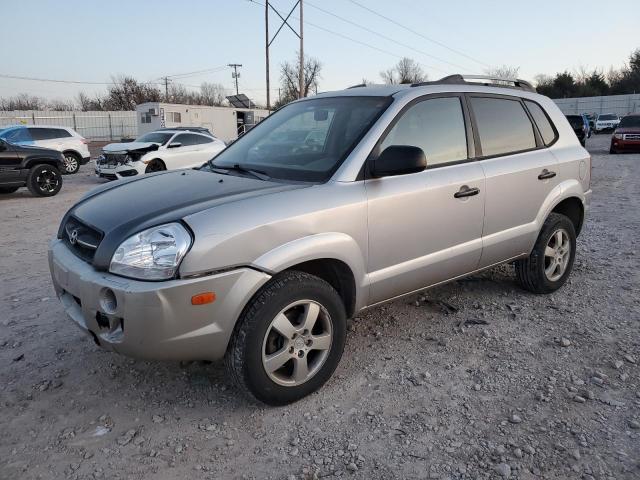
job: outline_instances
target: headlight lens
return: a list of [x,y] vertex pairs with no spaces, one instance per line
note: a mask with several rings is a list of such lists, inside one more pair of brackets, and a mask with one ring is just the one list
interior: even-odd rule
[[614,138],[617,139],[623,139],[623,134],[616,133],[615,135],[614,133]]
[[134,235],[121,244],[112,257],[109,270],[112,273],[143,280],[164,280],[172,278],[192,243],[192,238],[188,231],[179,223],[172,223],[151,228]]

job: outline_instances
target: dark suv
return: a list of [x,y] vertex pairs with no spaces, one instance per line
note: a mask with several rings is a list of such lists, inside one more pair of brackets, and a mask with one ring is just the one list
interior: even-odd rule
[[32,194],[39,196],[54,196],[60,191],[62,184],[62,178],[61,171],[64,166],[64,158],[62,153],[54,150],[38,147],[15,145],[0,138],[0,194],[14,193],[18,188],[26,186]]

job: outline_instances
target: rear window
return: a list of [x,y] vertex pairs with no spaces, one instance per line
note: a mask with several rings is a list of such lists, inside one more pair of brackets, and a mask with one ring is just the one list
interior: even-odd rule
[[549,118],[540,105],[532,101],[525,100],[525,103],[536,124],[545,145],[550,145],[556,139],[556,132]]
[[609,114],[602,114],[604,115],[600,115],[598,118],[599,121],[606,121],[617,120],[617,118],[615,115]]
[[623,128],[640,127],[640,115],[635,115],[637,116],[630,116],[624,117],[621,121],[619,125],[619,128]]
[[573,129],[580,128],[584,127],[584,121],[582,117],[577,115],[567,115],[566,117]]
[[482,97],[471,97],[471,102],[478,130],[483,156],[490,156],[506,154],[536,148],[533,126],[521,103],[517,100]]

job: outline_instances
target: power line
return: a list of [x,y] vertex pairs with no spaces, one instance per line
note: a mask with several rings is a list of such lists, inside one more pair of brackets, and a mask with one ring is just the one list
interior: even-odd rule
[[470,71],[468,68],[433,55],[423,51],[419,50],[412,46],[405,44],[374,30],[364,26],[356,22],[349,20],[334,13],[317,6],[308,1],[307,2],[308,5],[328,15],[330,15],[343,21],[382,38],[386,40],[397,44],[403,47],[414,51],[418,53],[439,61],[464,70]]
[[436,44],[448,50],[489,68],[491,67],[490,65],[473,57],[453,48],[452,48],[445,44],[429,37],[408,27],[362,4],[355,0],[347,0],[349,1],[363,9],[364,9],[375,15],[388,21],[426,40]]
[[[0,78],[23,80],[45,82],[55,83],[74,84],[99,85],[114,85],[116,82],[93,82],[89,81],[69,80],[52,79],[21,76],[14,75],[0,74]],[[147,83],[156,83],[154,82],[144,82]]]
[[178,74],[170,75],[166,75],[167,77],[172,78],[184,78],[188,77],[208,73],[213,73],[224,70],[229,66],[226,65],[222,65],[220,66],[214,67],[207,69],[190,72]]
[[[316,24],[310,22],[305,19],[304,23],[310,26],[323,31],[342,38],[349,41],[362,45],[366,47],[391,56],[398,58],[403,58],[403,56],[386,50],[356,39],[335,31],[326,28]],[[421,66],[446,73],[447,71],[437,67],[419,62],[418,62]],[[248,2],[255,5],[259,5],[264,7],[264,4],[259,2],[255,0],[245,0]],[[293,17],[296,19],[300,19]]]

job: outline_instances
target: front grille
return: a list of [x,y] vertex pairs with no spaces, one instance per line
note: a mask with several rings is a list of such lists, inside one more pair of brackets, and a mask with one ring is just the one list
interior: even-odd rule
[[102,158],[97,162],[98,165],[105,166],[110,166],[112,167],[124,164],[131,159],[129,157],[126,153],[104,153]]
[[99,173],[99,177],[108,179],[109,180],[117,180],[118,178],[116,174],[111,174]]
[[624,140],[640,140],[640,134],[624,134],[623,137]]
[[68,248],[75,254],[82,259],[90,263],[92,262],[95,253],[103,237],[102,233],[95,229],[83,223],[74,217],[69,217],[63,229],[63,239]]

